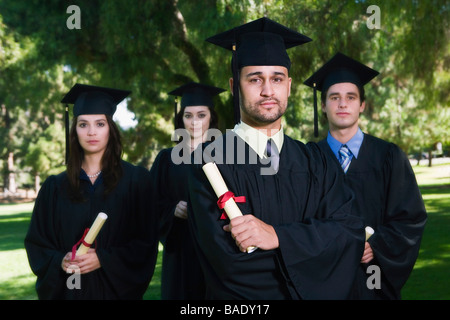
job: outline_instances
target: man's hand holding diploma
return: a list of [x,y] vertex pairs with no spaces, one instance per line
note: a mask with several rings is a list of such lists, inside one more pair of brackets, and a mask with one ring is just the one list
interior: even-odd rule
[[374,257],[373,251],[371,247],[369,242],[367,240],[374,234],[374,230],[370,227],[368,225],[365,229],[366,233],[366,239],[365,246],[362,258],[361,259],[361,263],[369,263]]
[[368,241],[365,242],[365,247],[363,255],[361,259],[361,263],[369,263],[374,257],[373,251]]
[[[219,207],[224,209],[229,219],[231,220],[237,217],[241,217],[243,216],[234,199],[234,195],[228,189],[215,163],[213,161],[203,165],[203,170],[208,179],[221,203],[223,197],[230,194],[233,196],[229,198],[222,203],[223,207],[221,206]],[[256,245],[252,244],[243,251],[251,253],[257,249]]]
[[224,231],[230,232],[241,252],[246,252],[247,248],[251,246],[255,246],[264,250],[270,250],[278,248],[279,244],[278,237],[273,227],[269,225],[252,215],[248,214],[231,219],[229,224],[223,227]]

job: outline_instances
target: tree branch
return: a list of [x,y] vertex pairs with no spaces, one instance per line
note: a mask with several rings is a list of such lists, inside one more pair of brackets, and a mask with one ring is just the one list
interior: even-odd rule
[[189,41],[187,36],[188,30],[186,25],[182,14],[179,10],[177,6],[177,0],[173,0],[174,12],[174,45],[187,55],[191,65],[200,82],[204,83],[211,84],[211,81],[209,75],[209,67],[202,55],[202,52],[199,50]]

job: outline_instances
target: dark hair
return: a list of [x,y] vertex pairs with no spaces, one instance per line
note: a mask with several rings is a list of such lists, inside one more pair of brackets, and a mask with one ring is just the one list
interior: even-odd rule
[[[105,195],[109,194],[117,185],[122,175],[121,156],[122,158],[122,148],[120,132],[116,124],[112,119],[113,116],[105,115],[109,128],[109,137],[107,146],[101,160],[102,175],[105,187],[104,194]],[[78,117],[74,117],[71,128],[69,138],[69,155],[67,165],[67,173],[70,187],[69,196],[76,201],[83,201],[83,195],[80,186],[80,182],[79,178],[81,170],[82,163],[84,156],[84,151],[79,142],[76,130],[77,120]]]
[[[360,103],[362,104],[365,100],[365,91],[363,86],[357,86],[357,87],[359,91]],[[328,89],[325,91],[324,89],[321,93],[321,100],[322,104],[326,104],[326,99],[328,91]]]
[[[215,128],[213,129],[218,129],[218,117],[217,112],[213,109],[215,108],[207,107],[209,108],[211,117],[209,127],[210,129]],[[185,108],[182,108],[177,114],[175,120],[175,129],[183,129],[185,128],[183,120],[183,117]]]

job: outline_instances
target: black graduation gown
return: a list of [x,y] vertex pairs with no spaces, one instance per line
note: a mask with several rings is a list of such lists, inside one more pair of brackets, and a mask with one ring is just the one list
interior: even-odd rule
[[[235,134],[230,131],[225,136],[206,146],[203,152],[204,158],[214,150],[213,156],[228,188],[237,196],[246,196],[246,203],[237,203],[243,214],[251,214],[274,227],[279,239],[279,248],[272,250],[257,250],[250,254],[240,252],[230,234],[222,229],[228,220],[220,220],[221,212],[216,204],[217,197],[199,164],[191,166],[189,181],[189,201],[191,212],[188,219],[195,239],[195,244],[207,284],[207,299],[259,299],[266,300],[289,299],[344,299],[348,296],[364,247],[364,233],[362,220],[350,215],[353,195],[343,182],[343,174],[321,153],[316,144],[305,145],[286,136],[280,156],[279,171],[274,175],[260,175],[260,169],[264,166],[254,151]],[[226,156],[219,155],[220,150],[226,150]]]
[[[355,193],[355,202],[353,206],[353,214],[360,216],[364,219],[365,224],[372,227],[375,231],[374,235],[368,240],[373,250],[375,258],[368,264],[361,264],[358,273],[352,298],[359,299],[401,299],[401,289],[409,277],[418,255],[421,240],[427,216],[422,198],[410,162],[398,146],[369,135],[365,134],[357,159],[353,158],[345,177],[347,183]],[[371,265],[379,266],[381,273],[381,289],[368,289],[367,280],[374,272],[367,268]],[[336,165],[340,167],[339,163],[325,139],[319,142],[319,146],[333,158]]]
[[[123,176],[113,191],[105,197],[103,196],[104,184],[99,182],[94,189],[90,181],[81,179],[80,183],[87,201],[83,202],[75,202],[69,199],[67,172],[51,176],[44,182],[36,200],[28,232],[25,239],[25,246],[32,271],[37,275],[36,289],[39,299],[142,299],[152,277],[157,257],[157,217],[153,211],[149,196],[152,193],[148,170],[122,161]],[[90,228],[100,211],[109,215],[97,237],[96,250],[102,268],[80,276],[81,289],[67,287],[66,280],[73,275],[63,272],[61,265],[63,258],[81,238],[86,228]]]
[[159,234],[160,240],[164,247],[163,253],[161,289],[161,298],[165,300],[193,300],[204,299],[205,291],[204,279],[194,249],[192,239],[188,227],[188,223],[186,219],[178,218],[174,216],[175,207],[179,201],[188,201],[187,188],[187,172],[189,164],[175,164],[172,160],[171,155],[173,148],[168,148],[160,151],[155,160],[150,171],[155,191],[155,198],[154,202],[158,204],[157,212],[160,218],[160,227]]

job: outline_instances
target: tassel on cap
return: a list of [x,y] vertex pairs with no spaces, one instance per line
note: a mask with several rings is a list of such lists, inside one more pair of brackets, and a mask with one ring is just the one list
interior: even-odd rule
[[177,115],[177,114],[178,98],[175,98],[174,103],[174,129],[176,129]]
[[233,44],[232,51],[232,62],[233,84],[233,99],[234,119],[234,123],[237,124],[240,122],[240,118],[239,87],[239,83],[238,68],[237,63],[236,48],[236,44]]
[[66,104],[65,109],[65,133],[66,137],[65,156],[65,162],[67,165],[69,154],[69,115],[69,108],[68,104]]
[[317,93],[316,84],[315,82],[313,86],[314,92],[314,136],[317,137],[318,137],[318,117],[317,100]]

